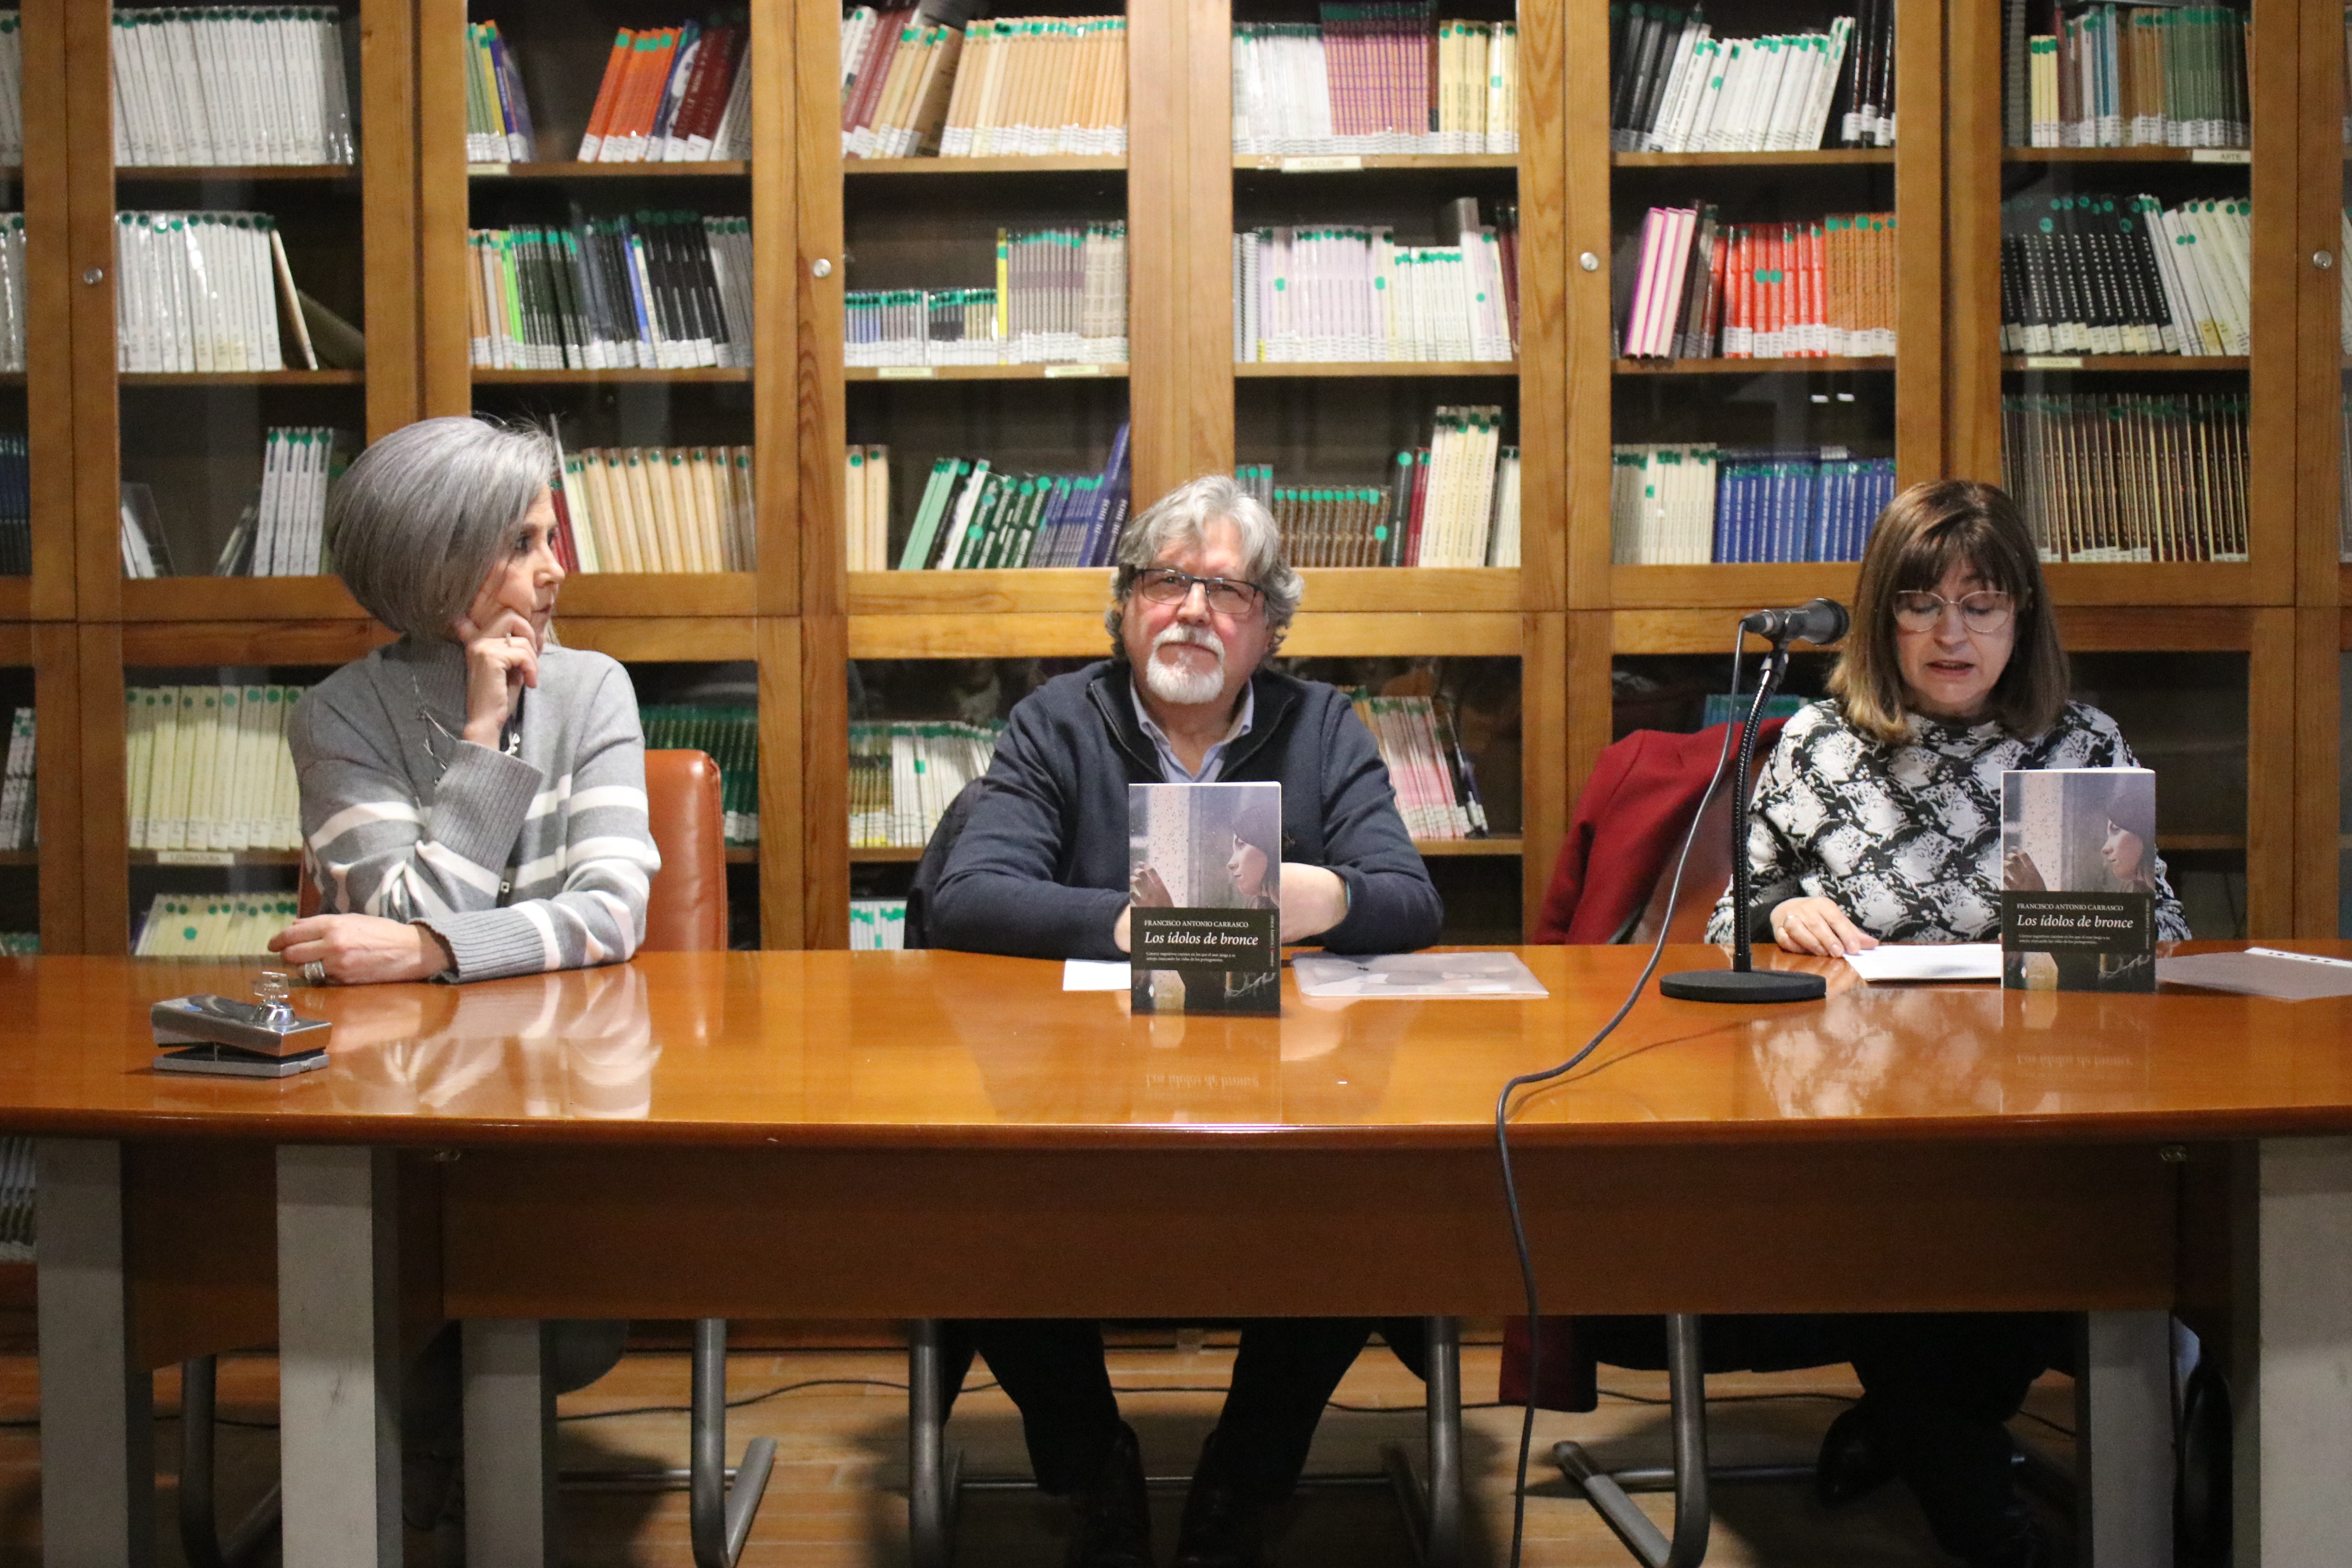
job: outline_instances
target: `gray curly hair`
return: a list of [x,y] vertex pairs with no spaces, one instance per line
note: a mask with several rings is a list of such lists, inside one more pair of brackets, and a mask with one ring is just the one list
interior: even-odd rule
[[1156,563],[1172,546],[1201,542],[1207,525],[1221,519],[1232,522],[1241,537],[1244,577],[1262,590],[1271,652],[1278,648],[1303,597],[1305,582],[1286,560],[1278,528],[1266,507],[1229,476],[1212,475],[1196,478],[1170,491],[1132,520],[1121,534],[1114,557],[1113,601],[1104,616],[1116,658],[1124,658],[1123,614],[1139,572]]

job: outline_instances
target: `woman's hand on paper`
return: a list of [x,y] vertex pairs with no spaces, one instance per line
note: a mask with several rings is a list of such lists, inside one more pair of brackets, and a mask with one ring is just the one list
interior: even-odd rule
[[1800,898],[1783,901],[1772,909],[1770,919],[1775,942],[1785,951],[1831,957],[1874,949],[1878,940],[1857,928],[1833,900],[1824,898]]
[[318,962],[328,981],[344,985],[425,980],[451,967],[451,955],[436,935],[422,925],[357,914],[326,914],[299,919],[272,937],[267,946],[295,967]]

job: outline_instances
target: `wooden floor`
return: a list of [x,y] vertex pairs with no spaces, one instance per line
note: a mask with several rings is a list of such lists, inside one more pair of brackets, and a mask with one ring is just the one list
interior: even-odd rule
[[[906,1562],[903,1352],[846,1350],[740,1352],[730,1360],[730,1398],[757,1399],[730,1416],[730,1453],[754,1434],[777,1437],[779,1461],[743,1559],[748,1568],[886,1568]],[[1798,1486],[1720,1492],[1710,1568],[1751,1564],[1872,1568],[1946,1563],[1900,1486],[1832,1516]],[[1539,1415],[1527,1513],[1528,1568],[1620,1568],[1633,1561],[1545,1459],[1552,1441],[1571,1436],[1597,1446],[1611,1462],[1662,1462],[1667,1452],[1661,1375],[1604,1373],[1611,1396],[1590,1416]],[[687,1363],[679,1353],[633,1353],[602,1383],[562,1400],[562,1460],[567,1471],[685,1465]],[[1114,1381],[1139,1393],[1123,1401],[1153,1476],[1187,1474],[1219,1397],[1229,1371],[1231,1352],[1207,1345],[1114,1352]],[[1826,1372],[1710,1380],[1717,1460],[1811,1458],[1823,1427],[1855,1391],[1840,1368]],[[690,1563],[684,1493],[566,1490],[562,1502],[567,1564],[685,1568]],[[1307,1490],[1294,1505],[1277,1552],[1278,1568],[1413,1568],[1414,1559],[1391,1499],[1370,1488]],[[1419,1440],[1421,1384],[1378,1346],[1360,1359],[1338,1397],[1321,1427],[1311,1472],[1376,1471],[1382,1442]],[[0,1340],[0,1563],[35,1564],[40,1556],[36,1373],[31,1356]],[[222,1432],[223,1513],[232,1518],[275,1477],[275,1361],[258,1355],[224,1360],[220,1383]],[[969,1567],[1060,1563],[1063,1541],[1059,1505],[1028,1492],[967,1493],[957,1560]],[[1484,1407],[1465,1414],[1465,1464],[1474,1481],[1473,1563],[1507,1561],[1518,1410]],[[964,1395],[950,1429],[972,1474],[1024,1471],[1017,1416],[993,1389]],[[177,1375],[158,1376],[159,1562],[182,1563],[172,1520]],[[2057,1457],[2069,1458],[2070,1386],[2054,1377],[2037,1389],[2031,1407],[2056,1426],[2021,1419],[2020,1436]],[[1490,1344],[1465,1349],[1465,1397],[1493,1399],[1498,1352]],[[1155,1538],[1163,1562],[1171,1554],[1181,1487],[1154,1490]],[[417,1568],[435,1563],[430,1539],[413,1536],[409,1562]]]

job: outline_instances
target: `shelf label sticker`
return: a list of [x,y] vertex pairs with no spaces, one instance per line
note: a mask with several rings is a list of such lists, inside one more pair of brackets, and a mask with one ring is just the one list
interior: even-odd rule
[[505,163],[467,163],[467,170],[468,176],[477,177],[506,176],[509,174],[510,165]]
[[1279,171],[1286,174],[1358,171],[1364,167],[1362,156],[1356,154],[1330,155],[1286,156],[1279,160]]
[[1044,367],[1044,376],[1048,379],[1055,379],[1076,377],[1100,377],[1105,374],[1104,367],[1098,363],[1066,363],[1062,364],[1048,364]]
[[2024,368],[2028,370],[2078,370],[2084,367],[2084,359],[2080,356],[2027,355],[2024,360]]
[[2251,149],[2192,149],[2189,162],[2196,163],[2204,163],[2235,165],[2249,165],[2251,162]]
[[156,852],[155,862],[158,866],[183,867],[231,867],[236,863],[234,853],[226,850],[161,850]]
[[934,367],[928,365],[892,365],[877,367],[877,380],[909,380],[934,379]]

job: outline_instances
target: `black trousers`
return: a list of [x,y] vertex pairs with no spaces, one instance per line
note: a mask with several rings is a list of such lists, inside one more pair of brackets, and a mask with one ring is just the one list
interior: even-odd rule
[[[2017,1414],[2033,1380],[2069,1359],[2072,1316],[2060,1313],[1945,1313],[1707,1317],[1701,1331],[1706,1370],[1779,1371],[1850,1362],[1864,1391],[1864,1405],[1881,1452],[1914,1492],[1940,1544],[1966,1559],[1997,1545],[2004,1513],[2015,1496],[2007,1421]],[[1575,1331],[1599,1361],[1613,1365],[1655,1369],[1665,1365],[1664,1321],[1658,1318],[1580,1318]]]
[[[1048,1493],[1066,1493],[1091,1486],[1100,1475],[1121,1420],[1107,1369],[1100,1324],[1092,1320],[992,1320],[948,1324],[946,1396],[950,1403],[976,1349],[1022,1414],[1024,1436],[1037,1484]],[[1217,1479],[1257,1500],[1273,1502],[1289,1495],[1303,1468],[1322,1409],[1376,1326],[1371,1319],[1262,1319],[1244,1321],[1227,1399],[1204,1459]]]

